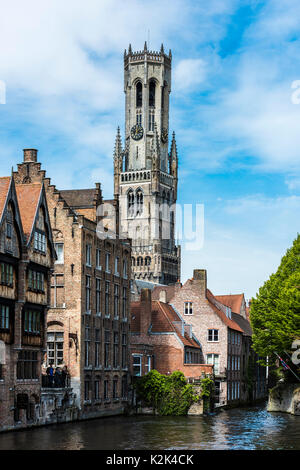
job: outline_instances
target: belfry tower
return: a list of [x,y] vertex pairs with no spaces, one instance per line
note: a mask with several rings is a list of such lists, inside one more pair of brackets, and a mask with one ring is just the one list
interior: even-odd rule
[[160,52],[148,51],[146,42],[143,51],[133,52],[131,46],[124,54],[125,129],[125,143],[123,147],[119,127],[117,133],[114,154],[114,194],[119,201],[120,219],[120,231],[132,238],[132,270],[134,279],[170,285],[180,279],[180,247],[175,246],[175,204],[177,199],[178,157],[174,132],[169,153],[169,97],[171,90],[171,66],[172,60],[171,51],[166,55],[162,44]]

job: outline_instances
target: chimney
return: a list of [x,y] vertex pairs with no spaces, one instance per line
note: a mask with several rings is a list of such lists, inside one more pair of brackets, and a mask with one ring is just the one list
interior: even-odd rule
[[148,334],[148,331],[151,323],[152,301],[152,294],[150,289],[142,289],[141,292],[140,307],[141,305],[140,316],[140,332],[143,334]]
[[38,150],[34,149],[25,149],[23,150],[24,154],[24,162],[37,162],[37,154]]
[[165,303],[167,303],[167,295],[166,290],[161,290],[163,291],[160,291],[159,297],[159,301]]
[[193,282],[198,285],[199,285],[200,292],[202,295],[206,295],[207,283],[207,271],[204,269],[197,269],[193,271]]

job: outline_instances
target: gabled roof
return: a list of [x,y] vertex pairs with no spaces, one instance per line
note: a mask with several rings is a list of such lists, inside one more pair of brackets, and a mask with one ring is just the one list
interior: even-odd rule
[[166,293],[166,298],[167,302],[170,302],[174,296],[176,287],[175,283],[170,285],[155,285],[154,290],[153,288],[152,299],[155,300],[159,300],[161,291],[165,291]]
[[4,210],[7,197],[10,185],[11,179],[11,177],[0,177],[0,221],[2,218],[3,210]]
[[95,200],[97,200],[98,190],[96,187],[91,189],[66,190],[61,190],[60,193],[63,198],[71,208],[75,209],[78,208],[92,208],[95,204]]
[[210,306],[224,323],[230,328],[237,331],[243,332],[242,328],[232,319],[228,318],[221,308],[217,305],[218,302],[221,303],[211,292],[208,288],[206,292],[207,299],[208,301]]
[[224,305],[231,308],[232,312],[238,313],[238,315],[241,311],[241,307],[244,299],[244,294],[237,294],[233,295],[229,294],[231,295],[221,295],[215,296],[216,299]]
[[37,209],[41,194],[42,188],[43,187],[41,183],[33,183],[29,184],[22,184],[16,185],[16,190],[21,218],[24,233],[28,242],[31,235],[36,215]]
[[[199,349],[201,349],[198,343],[185,332],[184,331],[184,336],[176,327],[173,322],[182,322],[182,321],[173,308],[168,304],[158,301],[152,301],[151,322],[151,333],[176,333],[181,342],[186,346],[193,347]],[[140,332],[140,326],[141,306],[140,302],[131,302],[131,331],[138,333]]]
[[253,332],[249,321],[245,319],[242,315],[232,312],[232,319],[241,327],[243,331],[246,336],[252,336]]

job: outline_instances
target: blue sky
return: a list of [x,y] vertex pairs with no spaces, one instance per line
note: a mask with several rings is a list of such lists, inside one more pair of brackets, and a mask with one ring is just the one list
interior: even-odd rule
[[89,187],[96,181],[101,181],[105,198],[112,196],[112,157],[116,126],[124,127],[123,52],[130,42],[134,50],[142,49],[144,42],[150,35],[150,49],[159,50],[161,42],[173,53],[173,80],[171,98],[170,131],[175,130],[180,161],[179,203],[203,203],[205,207],[205,237],[203,247],[195,252],[183,251],[182,278],[191,277],[193,268],[207,268],[209,288],[216,294],[245,292],[247,298],[255,294],[260,286],[276,268],[282,256],[299,231],[300,185],[300,105],[291,103],[292,82],[300,79],[300,5],[298,0],[246,1],[225,0],[197,1],[132,0],[40,1],[34,0],[5,2],[1,0],[0,31],[0,79],[5,81],[7,88],[7,103],[0,106],[0,175],[6,175],[22,158],[22,148],[39,148],[39,158],[51,179],[60,189]]

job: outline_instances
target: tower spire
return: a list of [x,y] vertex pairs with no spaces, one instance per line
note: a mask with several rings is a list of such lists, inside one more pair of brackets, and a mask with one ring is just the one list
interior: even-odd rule
[[175,133],[174,131],[172,135],[171,150],[170,154],[171,160],[178,160],[177,147],[175,135]]
[[120,157],[122,152],[122,145],[120,132],[120,128],[118,125],[116,138],[115,140],[114,155],[114,159],[116,159]]

